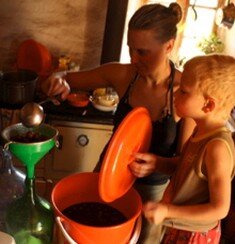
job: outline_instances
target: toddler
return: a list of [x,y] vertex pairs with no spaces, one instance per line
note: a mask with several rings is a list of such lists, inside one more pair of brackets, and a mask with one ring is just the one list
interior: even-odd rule
[[224,218],[227,214],[230,206],[231,182],[235,172],[235,160],[234,145],[230,131],[226,127],[226,123],[235,104],[235,58],[223,55],[198,56],[190,60],[185,65],[179,90],[175,93],[175,106],[177,115],[184,118],[192,118],[196,123],[196,128],[186,144],[180,157],[170,158],[165,158],[150,154],[143,154],[139,153],[135,155],[136,160],[130,164],[130,168],[134,175],[138,177],[143,177],[155,171],[166,173],[172,175],[171,180],[164,194],[163,199],[159,202],[149,202],[144,205],[143,211],[146,218],[157,225],[162,224],[163,227],[161,243],[219,243],[220,237],[220,220]]

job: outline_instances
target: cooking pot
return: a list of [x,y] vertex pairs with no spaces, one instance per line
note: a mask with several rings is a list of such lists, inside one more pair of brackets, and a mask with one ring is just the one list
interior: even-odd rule
[[129,243],[132,238],[135,225],[141,214],[142,204],[140,196],[134,188],[131,188],[125,195],[109,204],[111,206],[122,212],[127,217],[127,221],[121,224],[107,227],[98,227],[90,226],[78,223],[66,217],[62,212],[66,208],[74,204],[85,202],[99,202],[104,203],[99,196],[98,187],[98,182],[99,174],[97,173],[85,172],[71,175],[64,178],[57,183],[53,189],[52,194],[52,202],[62,233],[67,233],[71,241],[68,243],[91,244],[124,244]]
[[36,84],[38,79],[38,76],[36,72],[29,70],[20,70],[16,71],[8,72],[3,73],[5,72],[0,73],[0,92],[1,90],[0,98],[0,102],[8,105],[19,106],[19,107],[25,104],[26,103],[31,102],[34,100],[36,88]]

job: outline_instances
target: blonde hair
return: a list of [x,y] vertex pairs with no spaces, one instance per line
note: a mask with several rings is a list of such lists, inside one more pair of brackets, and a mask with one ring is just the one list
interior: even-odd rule
[[171,39],[175,39],[177,32],[177,25],[180,21],[182,17],[182,11],[180,5],[176,3],[171,3],[168,8],[163,5],[159,4],[148,4],[143,6],[136,11],[130,20],[128,26],[130,30],[151,30],[154,32],[156,40],[158,40],[164,43]]
[[204,97],[211,97],[215,99],[219,102],[220,111],[223,111],[224,117],[228,118],[232,110],[235,105],[235,58],[227,55],[219,55],[215,54],[215,55],[202,56],[196,57],[188,61],[185,65],[185,69],[189,69],[193,79],[196,83],[197,88],[203,93]]

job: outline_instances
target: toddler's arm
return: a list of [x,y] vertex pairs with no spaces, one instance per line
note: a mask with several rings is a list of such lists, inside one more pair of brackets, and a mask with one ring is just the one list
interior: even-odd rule
[[210,197],[210,201],[208,203],[195,205],[180,206],[172,204],[158,203],[150,202],[145,205],[143,209],[146,218],[153,222],[157,224],[161,223],[164,219],[169,218],[183,219],[187,220],[202,221],[214,221],[219,220],[227,216],[230,204],[231,182],[231,176],[233,168],[233,163],[232,159],[231,154],[226,144],[222,141],[218,140],[213,140],[207,147],[204,160],[206,168]]

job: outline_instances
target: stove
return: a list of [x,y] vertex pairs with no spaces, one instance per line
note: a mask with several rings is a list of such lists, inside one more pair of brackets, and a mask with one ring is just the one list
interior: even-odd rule
[[103,124],[107,124],[112,125],[115,112],[116,111],[110,112],[106,112],[100,111],[93,107],[94,106],[90,103],[85,107],[74,107],[68,104],[66,100],[59,105],[58,106],[53,104],[54,103],[47,103],[42,105],[44,109],[46,116],[46,120],[61,120],[65,121],[82,122],[88,123]]

